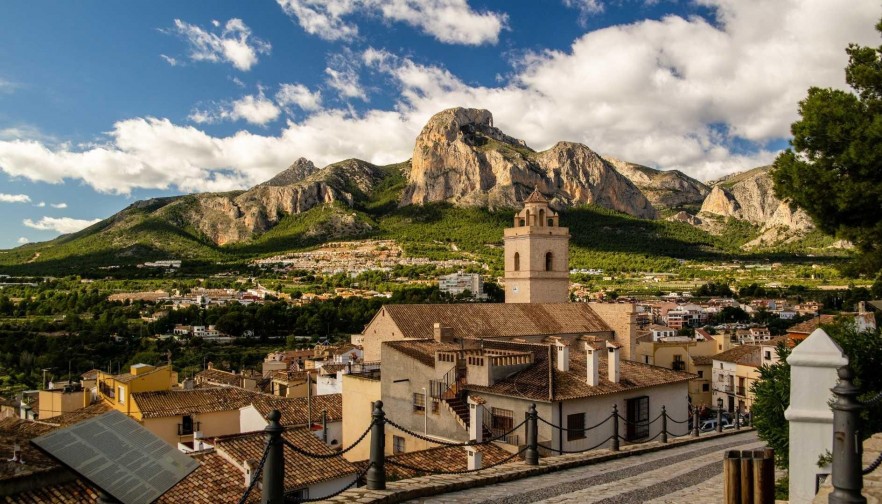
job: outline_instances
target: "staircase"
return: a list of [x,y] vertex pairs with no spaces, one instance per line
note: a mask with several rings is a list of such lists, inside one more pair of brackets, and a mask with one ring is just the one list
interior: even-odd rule
[[[447,409],[453,414],[460,425],[467,430],[469,429],[470,417],[469,407],[465,399],[458,396],[455,396],[451,398],[446,398],[442,400],[442,403],[446,405]],[[493,437],[492,432],[488,429],[487,425],[483,425],[483,439],[488,439]]]

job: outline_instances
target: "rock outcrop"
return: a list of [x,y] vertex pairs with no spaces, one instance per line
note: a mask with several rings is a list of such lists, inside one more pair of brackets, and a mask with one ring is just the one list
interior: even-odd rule
[[688,176],[677,170],[658,170],[644,166],[619,160],[608,156],[604,158],[620,173],[631,181],[657,209],[678,207],[684,205],[696,205],[702,203],[710,191],[709,187],[701,182]]
[[535,188],[544,194],[555,208],[592,203],[643,218],[656,218],[655,209],[635,185],[616,171],[610,163],[584,145],[561,141],[545,152],[535,152],[522,141],[512,138],[493,126],[492,114],[487,110],[455,108],[443,111],[432,117],[416,140],[408,182],[401,200],[402,205],[444,201],[466,206],[515,207]]
[[302,158],[290,167],[269,181],[256,186],[244,192],[199,194],[181,202],[183,208],[167,207],[166,212],[176,212],[182,214],[184,223],[189,224],[205,237],[217,245],[242,241],[273,228],[285,215],[298,214],[322,205],[339,202],[352,207],[356,199],[370,193],[383,175],[375,165],[359,160],[349,160],[334,164],[319,170],[310,162]]
[[702,205],[699,216],[715,215],[725,218],[734,218],[747,221],[760,227],[758,237],[743,246],[747,249],[777,244],[798,238],[814,228],[810,218],[801,210],[792,210],[788,204],[775,197],[769,165],[733,175],[711,183],[713,187]]

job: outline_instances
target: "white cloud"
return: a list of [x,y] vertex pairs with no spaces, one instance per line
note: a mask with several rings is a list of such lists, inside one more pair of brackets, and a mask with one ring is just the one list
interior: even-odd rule
[[[788,137],[790,123],[797,118],[797,104],[811,85],[846,89],[843,73],[846,43],[879,44],[872,20],[880,18],[880,6],[873,0],[854,0],[846,10],[823,0],[764,2],[716,1],[719,21],[716,27],[698,18],[671,17],[593,31],[577,39],[566,51],[547,51],[524,56],[507,82],[486,87],[469,85],[444,68],[418,64],[385,51],[370,49],[362,54],[361,62],[386,84],[399,87],[399,97],[392,110],[368,110],[362,114],[323,108],[298,121],[288,121],[276,135],[240,131],[228,136],[211,136],[193,126],[179,125],[162,118],[133,118],[115,123],[106,142],[79,149],[65,144],[48,145],[38,140],[0,140],[0,170],[11,176],[52,183],[77,180],[101,192],[129,194],[135,188],[209,191],[239,189],[266,180],[302,155],[320,166],[354,156],[380,165],[410,158],[414,139],[430,116],[448,106],[482,107],[493,111],[496,126],[542,150],[559,140],[579,141],[604,154],[665,169],[679,169],[702,180],[768,163],[776,154],[761,147],[767,142]],[[746,154],[731,147],[733,136],[754,143],[754,151]]]
[[68,208],[68,206],[65,202],[62,202],[58,203],[54,203],[49,205],[53,208],[60,209],[64,209]]
[[0,202],[5,203],[27,203],[31,201],[30,196],[23,194],[12,194],[0,193]]
[[418,29],[444,43],[469,45],[494,44],[498,42],[499,33],[506,27],[507,17],[504,13],[474,11],[468,4],[467,0],[276,0],[286,13],[297,20],[299,24],[306,32],[328,40],[350,40],[358,36],[358,26],[343,19],[358,12],[381,16],[384,20],[405,23]]
[[301,84],[281,84],[279,90],[275,96],[276,103],[283,107],[294,105],[307,112],[315,111],[321,109],[322,105],[321,91],[311,92],[307,87]]
[[17,90],[21,86],[14,82],[1,78],[0,79],[0,93],[5,93],[10,94]]
[[565,6],[579,10],[579,25],[586,26],[588,18],[593,15],[601,13],[604,11],[604,4],[599,0],[562,0]]
[[40,208],[44,208],[46,205],[47,204],[43,201],[39,201],[41,202],[35,204],[34,206]]
[[199,123],[214,123],[227,120],[231,121],[244,120],[249,123],[259,125],[264,125],[276,120],[282,111],[270,99],[266,98],[262,89],[257,96],[247,95],[231,102],[218,105],[212,109],[194,110],[189,116],[190,120]]
[[17,239],[17,243],[22,245],[30,242],[30,239],[29,239],[25,237],[20,237]]
[[179,60],[173,57],[164,54],[160,54],[160,57],[165,61],[171,66],[181,66],[182,64]]
[[354,98],[359,98],[364,101],[368,101],[366,92],[360,82],[359,75],[356,66],[353,62],[354,58],[351,54],[347,53],[333,55],[329,60],[328,67],[325,68],[325,73],[328,77],[326,80],[327,85],[336,90],[341,98],[345,99]]
[[24,219],[23,224],[28,227],[35,229],[42,230],[55,231],[62,234],[73,233],[81,230],[100,221],[100,219],[90,220],[77,219],[66,217],[56,218],[44,216],[36,222],[30,219]]
[[[240,19],[232,18],[225,23],[222,28],[220,21],[213,21],[214,33],[175,18],[174,28],[161,31],[179,35],[187,41],[190,47],[189,58],[194,61],[227,62],[242,71],[247,71],[258,62],[258,54],[269,54],[271,50],[271,44],[252,35],[250,28]],[[168,62],[174,66],[180,63],[176,58],[160,55]]]

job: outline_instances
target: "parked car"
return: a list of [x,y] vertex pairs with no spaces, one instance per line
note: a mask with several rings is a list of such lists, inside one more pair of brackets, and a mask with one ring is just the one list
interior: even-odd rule
[[[700,432],[711,432],[716,431],[717,425],[717,419],[709,419],[702,422],[699,427]],[[723,417],[722,422],[722,429],[731,429],[735,427],[734,421],[731,419]]]

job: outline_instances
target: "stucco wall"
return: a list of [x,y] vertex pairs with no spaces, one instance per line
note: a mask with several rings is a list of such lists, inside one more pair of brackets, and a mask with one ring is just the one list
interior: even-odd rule
[[419,393],[430,392],[430,382],[435,376],[435,368],[427,366],[412,358],[402,354],[386,345],[382,349],[383,372],[381,376],[382,392],[385,413],[388,418],[408,429],[421,433],[427,432],[431,435],[453,440],[464,441],[468,439],[468,430],[457,422],[455,415],[441,403],[437,413],[432,413],[431,401],[428,397],[426,401],[427,418],[425,412],[415,412],[413,406],[413,393]]
[[383,342],[402,340],[405,338],[385,309],[381,308],[380,310],[366,327],[363,334],[364,338],[364,360],[368,362],[377,361],[381,360],[381,346]]
[[615,333],[615,341],[622,345],[621,354],[621,358],[628,360],[636,360],[637,332],[637,327],[636,316],[637,318],[636,305],[633,303],[590,303],[590,306]]
[[[356,374],[342,376],[343,402],[342,445],[347,447],[356,440],[371,422],[372,403],[381,398],[381,384],[380,380],[369,379]],[[352,450],[343,455],[349,461],[363,460],[369,458],[370,434],[368,434],[364,440]]]
[[[199,431],[203,433],[204,437],[213,437],[240,433],[240,409],[211,413],[195,414],[191,415],[194,423],[193,427],[195,431],[199,421]],[[192,435],[178,436],[178,426],[182,421],[182,415],[173,417],[151,418],[142,420],[143,426],[171,445],[177,447],[178,442],[192,439]]]

